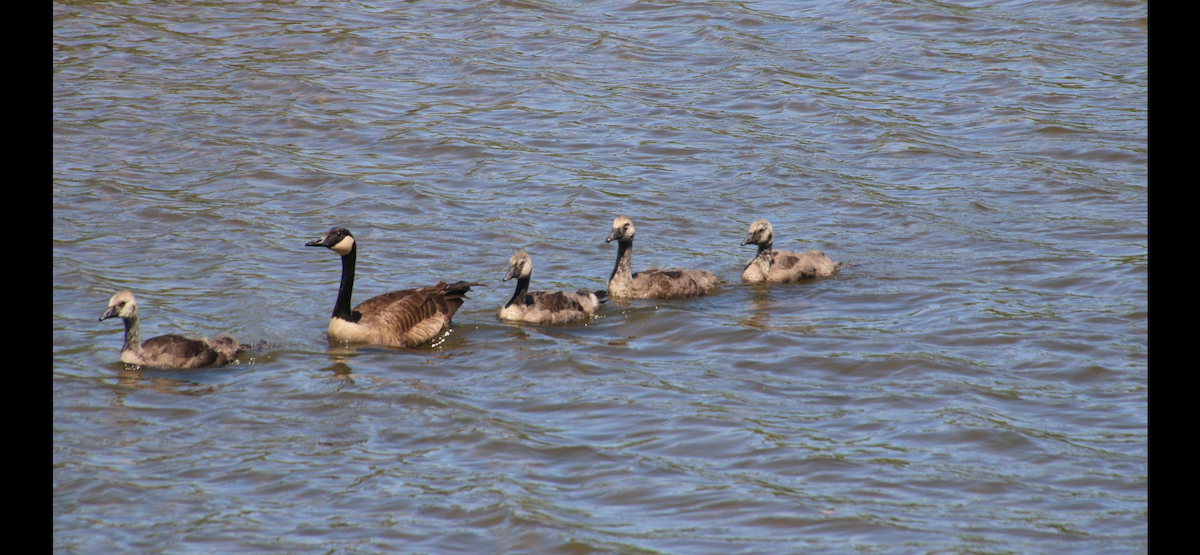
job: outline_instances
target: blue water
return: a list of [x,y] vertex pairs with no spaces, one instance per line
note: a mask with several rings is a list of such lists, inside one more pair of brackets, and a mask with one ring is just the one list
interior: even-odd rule
[[[846,553],[1126,553],[1147,551],[1147,4],[1143,2],[561,2],[215,3],[54,3],[53,136],[54,550],[61,553]],[[510,255],[524,248],[534,259],[533,290],[603,289],[617,252],[604,239],[621,213],[637,223],[633,268],[706,268],[730,283],[713,296],[671,301],[609,300],[593,322],[551,328],[500,323],[494,313],[513,293],[503,278]],[[336,255],[303,246],[337,224],[360,240],[355,300],[444,280],[481,281],[444,335],[417,350],[331,345],[325,334],[341,271]],[[120,363],[121,324],[97,320],[111,295],[126,288],[138,295],[144,334],[231,335],[270,344],[226,368],[184,372],[131,368]],[[833,276],[796,284],[746,286],[738,278],[754,249],[738,245],[758,217],[772,221],[778,250],[818,249],[849,266]]]

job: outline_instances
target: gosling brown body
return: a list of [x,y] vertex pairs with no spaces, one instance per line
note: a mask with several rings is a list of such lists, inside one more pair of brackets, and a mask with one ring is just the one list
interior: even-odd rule
[[703,295],[713,291],[721,285],[722,281],[708,271],[673,269],[669,270],[651,269],[635,273],[631,272],[632,258],[632,247],[635,229],[629,216],[620,216],[614,220],[612,229],[605,242],[618,241],[618,252],[615,266],[608,282],[608,295],[612,297],[626,297],[656,299],[664,299],[688,297]]
[[520,251],[510,258],[510,267],[502,281],[517,278],[517,286],[511,299],[497,311],[498,319],[546,325],[554,325],[590,319],[595,315],[600,305],[604,293],[581,290],[575,293],[563,292],[528,292],[532,271],[532,262],[530,257],[525,251]]
[[122,318],[125,326],[125,335],[120,360],[127,364],[162,368],[185,369],[225,365],[232,361],[248,347],[239,343],[231,336],[224,334],[213,339],[201,338],[191,338],[176,334],[170,334],[154,337],[144,342],[140,341],[140,316],[136,299],[130,291],[122,291],[112,297],[105,312],[99,317],[100,321],[116,317]]
[[801,252],[773,251],[773,231],[766,219],[758,219],[750,225],[748,236],[742,241],[741,245],[753,244],[758,246],[758,254],[749,261],[742,274],[742,280],[746,282],[773,282],[777,283],[796,281],[807,278],[829,276],[842,266],[834,262],[821,252],[816,250]]

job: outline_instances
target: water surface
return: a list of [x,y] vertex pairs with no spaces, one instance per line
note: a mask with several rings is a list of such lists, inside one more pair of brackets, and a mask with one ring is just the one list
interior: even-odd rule
[[[1147,5],[1143,2],[729,2],[491,1],[487,2],[331,3],[56,2],[53,27],[53,250],[54,546],[56,552],[622,553],[1126,553],[1147,551]],[[633,267],[704,268],[731,282],[716,295],[673,301],[610,300],[593,322],[552,328],[501,323],[494,314],[513,292],[500,278],[519,248],[534,257],[533,289],[603,289],[617,252],[603,240],[620,213],[637,224]],[[435,344],[412,350],[330,345],[325,333],[341,270],[336,255],[302,246],[336,224],[353,230],[360,245],[355,300],[442,280],[483,281]],[[223,333],[272,345],[225,368],[181,373],[128,368],[119,362],[121,324],[96,321],[111,295],[124,288],[139,295],[143,335]],[[738,244],[757,217],[772,221],[778,250],[818,249],[852,265],[829,278],[788,285],[745,286],[737,278],[754,251]]]

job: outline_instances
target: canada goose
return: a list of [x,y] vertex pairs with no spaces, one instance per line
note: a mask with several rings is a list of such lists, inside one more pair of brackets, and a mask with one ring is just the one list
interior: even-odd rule
[[356,244],[350,230],[334,226],[320,239],[305,244],[311,247],[327,247],[342,257],[342,277],[338,296],[328,329],[329,337],[337,341],[360,342],[403,347],[415,347],[432,339],[445,327],[462,304],[470,287],[483,284],[462,281],[447,285],[443,280],[431,286],[391,292],[368,299],[350,310],[356,258]]
[[174,333],[152,338],[143,343],[140,339],[139,311],[135,297],[129,290],[118,293],[111,298],[107,308],[98,320],[102,321],[114,317],[123,318],[125,327],[125,338],[120,360],[128,364],[165,368],[189,369],[207,366],[228,364],[249,346],[239,344],[232,336],[224,334],[213,339],[191,339]]
[[703,270],[669,270],[651,269],[631,274],[632,247],[635,231],[631,219],[627,216],[619,216],[614,220],[612,229],[605,242],[618,241],[618,250],[616,263],[608,283],[608,295],[612,297],[628,297],[661,299],[696,296],[707,294],[723,283],[710,272]]
[[799,253],[772,250],[773,242],[773,229],[766,219],[758,219],[749,226],[749,234],[740,245],[754,244],[758,246],[757,256],[750,261],[742,273],[742,280],[746,282],[788,282],[806,278],[828,276],[844,265],[835,263],[820,251],[810,250]]
[[532,293],[528,292],[532,269],[531,257],[524,251],[519,251],[510,258],[510,266],[502,281],[517,278],[517,285],[513,296],[497,313],[497,317],[502,320],[513,320],[536,324],[561,324],[577,320],[588,319],[595,315],[605,292],[593,292],[583,289],[575,293],[538,291]]

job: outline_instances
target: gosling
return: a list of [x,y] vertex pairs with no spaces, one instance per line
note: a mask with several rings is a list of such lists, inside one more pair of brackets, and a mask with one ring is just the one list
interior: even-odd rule
[[121,352],[120,362],[133,365],[175,369],[192,369],[201,367],[226,365],[247,349],[248,345],[240,345],[231,335],[223,334],[213,339],[200,338],[194,339],[175,334],[170,334],[151,338],[142,343],[140,339],[140,318],[137,302],[132,292],[126,290],[118,293],[111,298],[108,306],[98,320],[101,321],[116,317],[123,319],[125,328],[124,345]]
[[664,299],[688,297],[704,295],[713,291],[721,285],[722,281],[708,271],[675,269],[669,270],[651,269],[631,274],[633,240],[635,235],[635,229],[630,217],[622,215],[614,220],[612,229],[605,242],[618,241],[618,249],[616,262],[608,283],[608,297],[628,297],[650,299]]
[[747,282],[790,282],[808,278],[829,276],[844,265],[836,263],[820,251],[812,250],[798,253],[772,250],[773,242],[773,231],[770,223],[764,219],[758,219],[749,226],[749,235],[741,242],[742,246],[749,244],[757,245],[758,249],[757,255],[749,261],[742,274],[742,281]]
[[554,325],[590,319],[595,315],[605,295],[604,291],[594,292],[583,289],[575,293],[559,291],[555,292],[528,292],[532,271],[531,257],[524,251],[519,251],[510,258],[508,270],[502,281],[517,278],[516,288],[512,298],[496,312],[499,319],[525,322],[533,324]]

